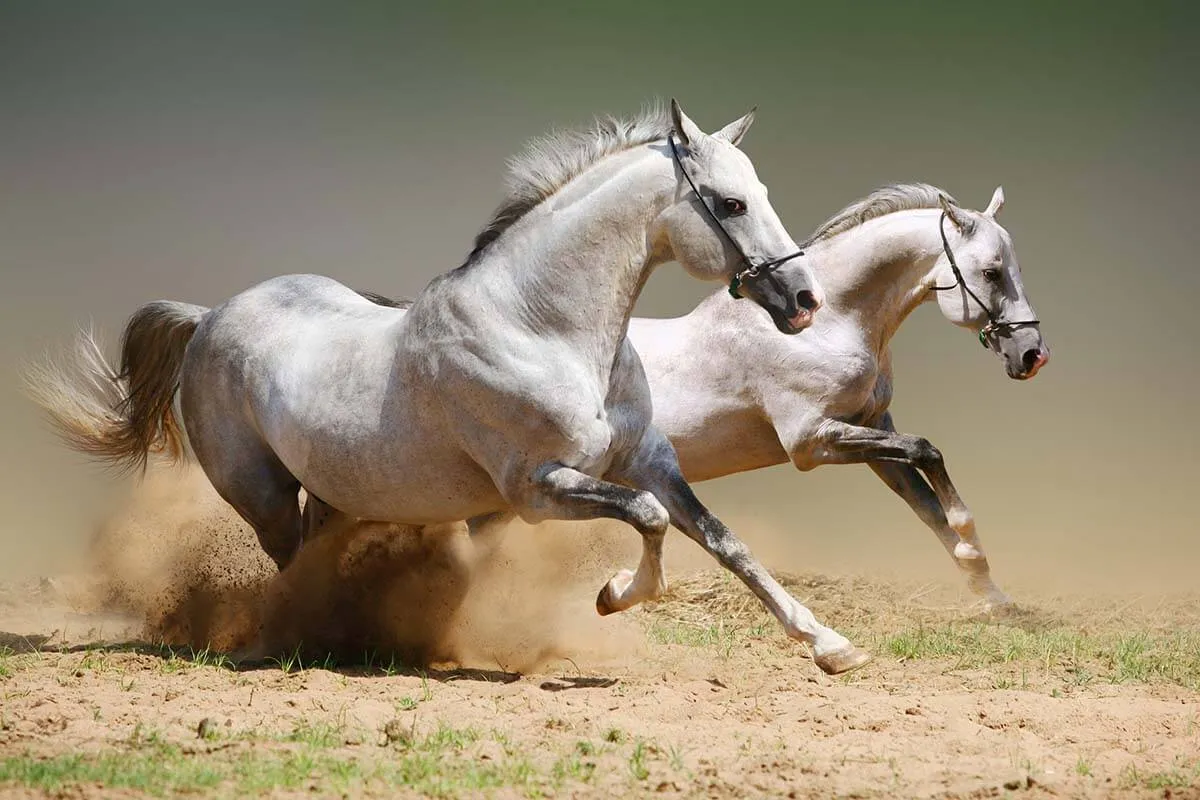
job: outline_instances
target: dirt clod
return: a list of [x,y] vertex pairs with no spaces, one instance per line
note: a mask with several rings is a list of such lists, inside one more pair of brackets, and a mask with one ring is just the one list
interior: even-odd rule
[[405,745],[411,743],[411,727],[402,720],[398,718],[393,718],[386,723],[383,729],[383,733],[388,743],[395,743]]
[[199,723],[197,727],[197,738],[204,740],[215,738],[218,734],[219,730],[219,723],[214,718],[208,717],[204,717]]

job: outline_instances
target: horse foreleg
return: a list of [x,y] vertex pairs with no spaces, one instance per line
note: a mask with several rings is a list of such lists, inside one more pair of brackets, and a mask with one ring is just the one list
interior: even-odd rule
[[619,573],[602,588],[596,600],[597,611],[602,615],[624,610],[645,600],[660,596],[665,591],[666,581],[662,561],[662,543],[669,521],[668,513],[653,494],[602,480],[558,464],[552,464],[539,469],[534,478],[534,494],[529,499],[529,504],[537,517],[576,520],[603,518],[618,519],[634,527],[643,535],[643,557],[636,572],[625,570]]
[[925,474],[943,509],[948,525],[960,537],[955,546],[955,556],[960,559],[981,558],[982,552],[976,537],[973,516],[960,497],[946,471],[942,454],[926,438],[894,431],[889,414],[885,414],[877,428],[854,425],[834,420],[825,420],[819,430],[817,441],[821,449],[820,462],[833,464],[897,462],[914,466]]
[[959,559],[954,552],[960,541],[958,534],[950,528],[940,502],[930,486],[916,469],[909,465],[891,462],[873,462],[868,465],[881,480],[907,503],[921,520],[933,531],[956,564],[967,576],[969,588],[976,594],[983,597],[988,607],[1004,606],[1011,602],[1007,595],[993,582],[987,557]]
[[748,547],[740,540],[700,502],[683,476],[673,449],[664,437],[652,429],[647,435],[648,444],[633,464],[622,472],[622,478],[655,494],[668,509],[672,523],[698,544],[750,588],[768,610],[782,625],[789,636],[807,643],[812,649],[814,661],[825,673],[836,674],[860,667],[871,659],[869,654],[856,647],[838,632],[819,623],[811,611],[789,594],[752,555]]

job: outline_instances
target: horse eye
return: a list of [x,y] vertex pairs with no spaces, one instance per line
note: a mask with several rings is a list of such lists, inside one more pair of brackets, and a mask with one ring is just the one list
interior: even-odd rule
[[745,214],[747,210],[746,204],[742,201],[736,198],[725,198],[722,202],[723,208],[728,216],[739,216]]
[[1000,281],[1001,273],[999,269],[993,268],[985,268],[982,273],[985,279],[990,282],[995,283]]

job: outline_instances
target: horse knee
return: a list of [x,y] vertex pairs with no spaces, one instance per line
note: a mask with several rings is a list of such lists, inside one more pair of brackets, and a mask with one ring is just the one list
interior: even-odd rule
[[661,502],[650,492],[639,491],[628,509],[631,523],[644,535],[662,535],[667,529],[670,523],[670,517],[668,512]]
[[939,469],[944,467],[944,458],[939,449],[928,440],[923,438],[917,438],[913,449],[912,460],[914,464],[923,470]]

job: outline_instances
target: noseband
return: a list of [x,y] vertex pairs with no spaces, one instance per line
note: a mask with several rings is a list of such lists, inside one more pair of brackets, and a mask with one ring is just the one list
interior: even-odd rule
[[943,211],[939,219],[939,230],[944,250],[956,280],[956,283],[949,286],[932,286],[933,291],[946,291],[961,287],[967,294],[985,313],[989,321],[979,332],[978,337],[982,346],[990,349],[988,339],[993,335],[1018,327],[1041,324],[1039,320],[1035,319],[1020,321],[1002,321],[982,302],[965,281],[947,239],[944,224],[947,217],[947,212]]
[[744,280],[756,278],[762,273],[768,273],[783,264],[805,254],[803,250],[798,250],[793,254],[758,263],[752,262],[737,242],[725,228],[716,214],[705,201],[683,164],[672,132],[667,136],[673,157],[687,183],[712,222],[738,254],[745,267],[734,274],[727,289],[734,298],[740,299],[742,295],[738,291]]

